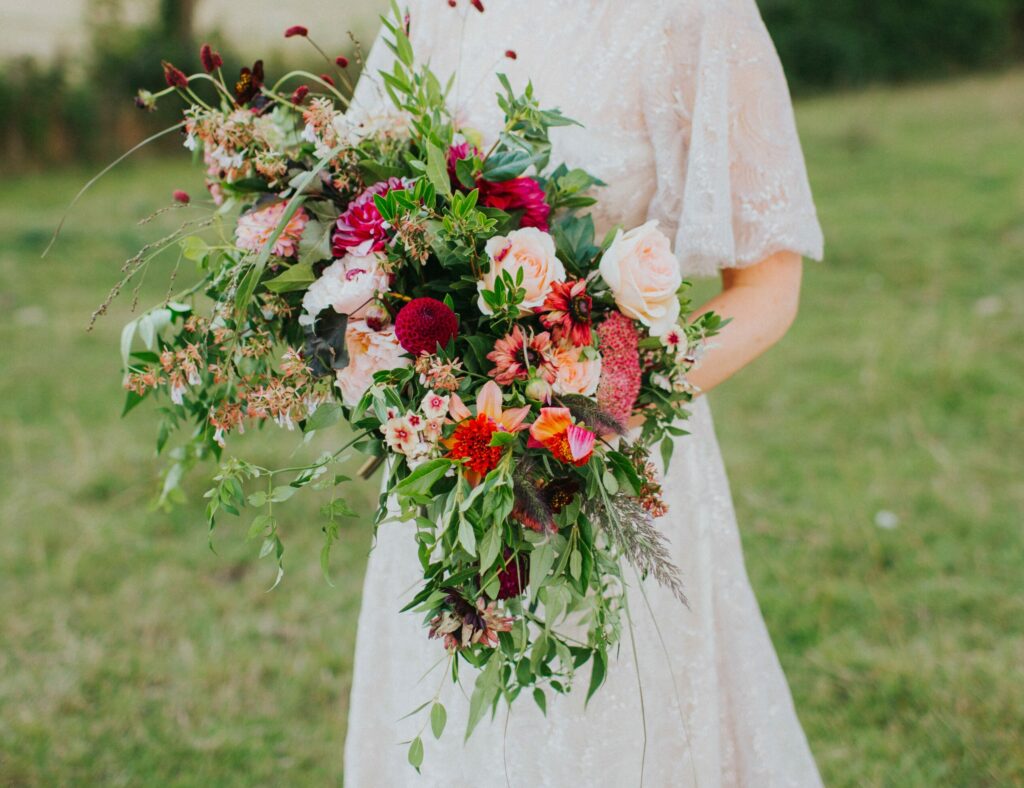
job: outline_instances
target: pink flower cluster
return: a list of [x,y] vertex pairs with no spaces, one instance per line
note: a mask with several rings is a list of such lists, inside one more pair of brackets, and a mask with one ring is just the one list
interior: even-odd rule
[[619,312],[615,312],[598,327],[598,344],[602,359],[601,375],[597,391],[598,405],[624,424],[629,419],[641,387],[641,371],[639,363],[638,333],[632,320]]

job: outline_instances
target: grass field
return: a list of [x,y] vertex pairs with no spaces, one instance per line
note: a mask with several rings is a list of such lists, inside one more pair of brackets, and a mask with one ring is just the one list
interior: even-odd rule
[[[941,85],[819,99],[797,109],[828,246],[828,264],[809,267],[801,318],[783,344],[713,396],[753,581],[825,779],[832,786],[1010,785],[1024,783],[1024,593],[1024,450],[1024,72]],[[157,230],[132,225],[181,186],[198,192],[198,176],[180,163],[149,163],[104,180],[72,218],[53,258],[37,259],[61,205],[87,176],[83,171],[5,182],[0,199],[0,614],[0,785],[327,785],[341,782],[346,701],[367,527],[353,522],[334,555],[334,588],[323,582],[317,560],[319,534],[314,506],[298,503],[285,522],[287,575],[281,588],[266,594],[274,571],[244,539],[244,526],[225,522],[208,551],[201,509],[202,479],[192,480],[190,503],[169,513],[150,508],[159,472],[146,412],[119,421],[118,331],[128,298],[89,335],[82,328],[124,259]],[[249,444],[257,460],[292,451],[291,436],[258,435]],[[167,279],[152,272],[143,287],[144,300],[162,299]]]

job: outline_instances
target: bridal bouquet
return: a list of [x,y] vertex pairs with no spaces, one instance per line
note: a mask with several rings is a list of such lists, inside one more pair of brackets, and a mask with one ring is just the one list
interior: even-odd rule
[[[382,459],[386,474],[375,524],[409,521],[423,576],[408,600],[456,680],[464,664],[476,668],[466,736],[486,712],[527,692],[543,710],[547,691],[567,692],[589,662],[589,694],[599,689],[628,612],[624,587],[635,578],[651,575],[684,598],[656,519],[666,511],[651,453],[660,451],[666,464],[692,391],[685,377],[721,321],[709,313],[687,323],[689,300],[668,240],[653,223],[614,230],[599,240],[587,209],[600,182],[584,171],[550,163],[550,130],[573,123],[556,110],[542,109],[529,86],[520,95],[502,78],[503,130],[487,145],[473,129],[459,127],[446,109],[446,89],[428,69],[417,67],[398,8],[385,25],[395,65],[379,75],[385,101],[362,107],[339,89],[348,62],[339,57],[336,77],[295,72],[270,85],[260,64],[244,69],[235,86],[224,82],[219,55],[203,47],[204,73],[187,75],[166,63],[167,90],[139,95],[143,108],[172,92],[187,99],[181,131],[206,168],[212,209],[130,260],[113,296],[163,247],[176,244],[198,270],[197,283],[126,325],[122,338],[128,410],[144,399],[162,399],[159,450],[177,428],[188,436],[173,452],[162,495],[172,500],[183,471],[208,456],[220,461],[207,509],[211,530],[222,515],[248,516],[249,535],[262,541],[261,556],[276,556],[281,580],[283,544],[275,505],[306,489],[323,491],[324,571],[342,519],[357,514],[339,491],[348,478],[331,470],[353,450]],[[268,421],[306,434],[332,432],[349,440],[310,463],[274,470],[221,454],[232,435]],[[448,715],[436,696],[419,709],[439,737]],[[421,736],[409,742],[409,760],[417,767],[424,756]],[[199,85],[216,90],[216,100],[201,99]]]

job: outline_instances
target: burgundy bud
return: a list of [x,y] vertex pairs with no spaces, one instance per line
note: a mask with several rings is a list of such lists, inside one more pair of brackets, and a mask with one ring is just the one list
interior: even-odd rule
[[321,80],[333,87],[335,83],[331,76],[327,74],[320,74],[319,76]]
[[162,61],[165,80],[168,86],[179,88],[188,88],[188,78],[184,72],[177,68],[167,61]]
[[510,49],[505,51],[505,57],[512,60],[517,60],[517,54],[515,50]]
[[449,7],[454,8],[457,6],[457,0],[447,0]]
[[200,58],[203,68],[208,74],[213,72],[223,65],[223,61],[219,53],[213,50],[209,44],[203,44],[200,50]]
[[299,25],[295,25],[286,29],[284,36],[288,38],[296,36],[300,36],[304,37],[308,36],[308,30],[305,26]]
[[349,64],[349,59],[343,56],[339,56],[335,59],[335,63],[341,68],[347,68]]
[[481,0],[470,0],[472,6],[477,10],[482,13],[486,10]]
[[188,193],[184,191],[179,189],[180,190],[175,190],[172,194],[173,199],[176,203],[185,204],[190,204],[190,197]]
[[290,100],[294,104],[300,104],[308,94],[310,89],[307,85],[299,85],[292,94]]

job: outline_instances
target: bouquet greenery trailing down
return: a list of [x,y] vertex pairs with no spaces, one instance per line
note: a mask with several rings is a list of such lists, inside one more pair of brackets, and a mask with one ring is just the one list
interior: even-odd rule
[[[146,399],[160,400],[157,449],[172,454],[161,498],[174,501],[183,472],[209,457],[220,463],[206,508],[211,531],[224,514],[243,518],[283,576],[283,543],[276,507],[307,488],[323,495],[324,573],[343,519],[357,515],[340,491],[347,480],[335,467],[355,450],[383,460],[385,477],[374,527],[406,527],[417,546],[423,576],[405,608],[423,617],[424,633],[448,653],[447,670],[455,681],[467,664],[475,669],[467,736],[487,711],[526,692],[544,709],[547,691],[568,692],[588,664],[590,695],[600,687],[627,614],[624,572],[630,566],[684,595],[656,521],[665,511],[652,452],[666,465],[693,392],[685,377],[722,321],[710,312],[688,322],[689,300],[669,243],[653,223],[597,237],[588,211],[601,184],[585,171],[551,163],[551,132],[574,121],[540,105],[530,86],[519,94],[501,77],[504,127],[493,140],[456,124],[446,107],[446,88],[430,70],[416,65],[403,18],[395,6],[384,23],[394,65],[378,75],[381,101],[359,103],[337,89],[348,62],[339,57],[337,78],[295,72],[269,86],[259,62],[229,86],[216,51],[203,47],[204,73],[187,75],[166,63],[167,90],[139,95],[142,108],[173,92],[185,98],[184,142],[205,164],[212,208],[129,260],[112,298],[164,248],[176,245],[199,274],[194,284],[126,325],[122,338],[128,411]],[[224,451],[233,435],[263,421],[310,433],[353,435],[337,449],[306,464],[276,469],[258,466]],[[444,729],[446,711],[436,698],[421,707],[436,736]],[[420,736],[409,743],[409,760],[418,767],[425,749]],[[217,100],[203,100],[194,88],[212,84]],[[178,203],[200,206],[177,192]],[[170,448],[176,430],[185,440]]]

